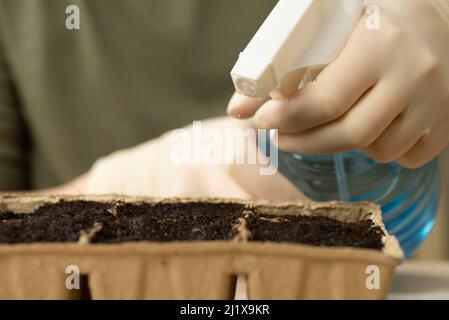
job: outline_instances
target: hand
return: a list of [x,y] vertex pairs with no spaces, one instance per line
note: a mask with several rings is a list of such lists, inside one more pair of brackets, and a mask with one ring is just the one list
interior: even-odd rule
[[449,21],[443,10],[437,11],[435,7],[439,0],[378,0],[372,1],[380,10],[380,28],[376,30],[368,29],[366,22],[367,16],[363,17],[343,50],[336,60],[325,68],[316,80],[284,99],[274,99],[262,102],[235,94],[228,107],[228,113],[243,119],[255,115],[255,123],[259,128],[279,129],[279,147],[284,150],[306,154],[329,154],[362,148],[368,155],[382,163],[395,161],[406,167],[415,168],[423,165],[439,154],[449,142]]
[[[173,131],[158,138],[128,150],[119,151],[98,161],[93,167],[88,176],[88,185],[87,192],[93,194],[115,193],[119,194],[158,197],[206,197],[239,198],[247,199],[254,198],[260,198],[276,200],[295,200],[304,196],[285,178],[280,174],[262,176],[259,171],[260,165],[256,164],[237,164],[231,161],[213,164],[176,163],[178,159],[173,159],[173,147],[178,146],[178,142],[173,141]],[[202,130],[213,129],[223,133],[226,129],[239,129],[244,130],[252,128],[249,121],[239,121],[229,118],[214,120],[202,121]],[[238,159],[239,155],[245,158],[248,153],[257,151],[257,145],[255,141],[250,141],[247,146],[241,145],[228,153],[224,149],[231,146],[223,143],[221,153],[230,154]],[[188,126],[185,131],[193,138],[192,126]]]

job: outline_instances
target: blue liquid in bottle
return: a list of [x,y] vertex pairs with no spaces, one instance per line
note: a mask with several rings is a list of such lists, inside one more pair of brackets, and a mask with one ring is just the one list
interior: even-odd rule
[[384,222],[388,231],[397,237],[406,256],[410,257],[417,249],[432,229],[438,209],[440,197],[440,182],[436,159],[423,167],[415,170],[406,169],[394,163],[386,164],[380,164],[369,158],[362,151],[355,151],[329,156],[307,156],[290,153],[279,150],[279,171],[285,176],[307,196],[313,200],[320,201],[342,200],[347,201],[371,201],[379,204],[382,208]]

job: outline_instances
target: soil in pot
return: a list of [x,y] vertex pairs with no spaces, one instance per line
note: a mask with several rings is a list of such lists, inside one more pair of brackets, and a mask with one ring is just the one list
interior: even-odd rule
[[[237,238],[241,241],[260,242],[283,242],[307,244],[317,246],[335,246],[368,248],[380,250],[383,246],[382,241],[383,231],[370,220],[349,223],[321,216],[274,215],[261,213],[257,209],[238,203],[194,202],[173,202],[132,204],[119,202],[111,203],[103,203],[91,201],[61,201],[54,204],[43,205],[31,214],[4,212],[0,214],[0,243],[65,242],[78,242],[84,235],[84,240],[91,243],[115,243],[139,241],[167,242],[172,241],[229,241]],[[238,237],[243,225],[246,229],[245,236]]]

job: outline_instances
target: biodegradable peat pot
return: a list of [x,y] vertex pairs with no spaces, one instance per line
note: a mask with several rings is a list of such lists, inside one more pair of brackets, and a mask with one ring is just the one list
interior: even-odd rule
[[[236,275],[247,274],[249,299],[382,299],[387,295],[395,267],[400,263],[403,254],[396,239],[388,235],[381,220],[381,212],[377,205],[366,203],[322,203],[302,202],[280,203],[215,199],[159,199],[112,196],[35,196],[3,195],[0,199],[0,298],[13,299],[65,299],[89,296],[94,299],[228,299],[234,296]],[[81,275],[81,290],[68,290],[65,283],[75,265]]]

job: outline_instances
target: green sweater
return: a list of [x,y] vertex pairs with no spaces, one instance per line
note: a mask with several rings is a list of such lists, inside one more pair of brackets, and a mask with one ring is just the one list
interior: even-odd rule
[[[233,91],[229,73],[240,52],[274,5],[274,0],[0,0],[0,190],[34,189],[61,184],[88,170],[96,159],[116,150],[132,146],[157,136],[167,130],[187,124],[191,121],[224,114],[227,101]],[[67,15],[64,10],[72,3],[80,7],[81,30],[68,30],[65,25]]]

